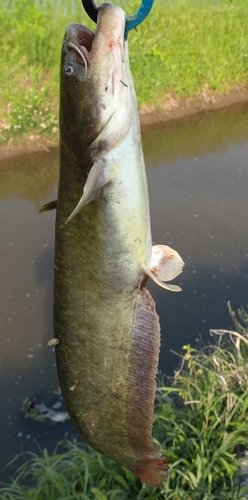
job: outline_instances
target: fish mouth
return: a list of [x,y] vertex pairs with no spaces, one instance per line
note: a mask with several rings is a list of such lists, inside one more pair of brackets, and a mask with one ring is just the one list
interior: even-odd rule
[[67,30],[65,42],[65,48],[74,50],[74,56],[77,63],[81,65],[86,66],[92,49],[95,33],[90,30],[86,27],[82,25],[78,24],[71,24]]
[[86,27],[82,25],[78,24],[70,24],[71,30],[69,30],[69,35],[71,34],[78,46],[85,48],[87,52],[91,51],[95,33],[90,30]]
[[[96,31],[94,32],[87,28],[86,26],[74,23],[68,26],[65,38],[65,43],[64,48],[67,53],[73,50],[73,60],[87,69],[87,66],[95,61],[102,66],[107,54],[109,54],[111,59],[111,53],[121,53],[121,61],[124,62],[124,41],[125,19],[124,10],[109,3],[103,3],[98,9],[98,15]],[[112,57],[112,63],[116,58],[117,57]]]

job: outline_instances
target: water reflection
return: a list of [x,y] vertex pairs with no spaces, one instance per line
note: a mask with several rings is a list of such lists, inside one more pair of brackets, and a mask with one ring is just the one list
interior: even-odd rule
[[168,162],[183,159],[191,159],[197,157],[201,157],[208,154],[217,154],[228,151],[231,145],[240,145],[247,141],[248,131],[248,105],[241,104],[228,108],[216,111],[211,111],[195,115],[180,121],[170,122],[161,126],[146,127],[143,133],[145,139],[144,144],[144,151],[146,159],[156,168],[158,162]]
[[[221,111],[205,116],[195,117],[169,127],[147,129],[143,131],[144,147],[148,170],[153,239],[155,243],[165,243],[179,251],[185,260],[185,271],[176,281],[182,285],[184,291],[179,294],[168,293],[150,282],[150,288],[156,301],[162,327],[161,368],[165,373],[172,373],[177,364],[177,359],[170,351],[180,352],[183,344],[192,342],[201,335],[207,340],[209,328],[229,327],[231,323],[226,306],[227,299],[231,301],[234,308],[247,303],[248,259],[247,200],[248,170],[247,166],[248,150],[248,106],[238,109]],[[53,337],[52,324],[52,285],[55,212],[39,214],[38,209],[42,204],[55,198],[58,173],[58,152],[38,154],[0,161],[0,185],[1,277],[0,298],[1,308],[0,319],[1,423],[2,435],[1,439],[0,462],[2,466],[19,451],[23,442],[25,450],[36,449],[36,439],[43,448],[53,449],[55,441],[67,436],[78,436],[71,424],[45,425],[25,419],[20,410],[21,400],[39,393],[45,400],[58,387],[53,348],[47,348],[47,341]],[[1,480],[8,474],[3,471]]]
[[31,202],[38,211],[44,199],[50,198],[54,192],[54,187],[58,178],[58,152],[54,151],[50,153],[36,153],[24,155],[17,157],[0,160],[0,199],[3,200],[18,198]]

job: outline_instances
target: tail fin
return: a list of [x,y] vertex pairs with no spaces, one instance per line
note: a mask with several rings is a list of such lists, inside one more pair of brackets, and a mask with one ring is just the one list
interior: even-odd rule
[[133,471],[140,479],[148,485],[157,488],[161,487],[163,483],[167,478],[168,466],[168,458],[152,458],[144,461],[143,464],[134,470]]

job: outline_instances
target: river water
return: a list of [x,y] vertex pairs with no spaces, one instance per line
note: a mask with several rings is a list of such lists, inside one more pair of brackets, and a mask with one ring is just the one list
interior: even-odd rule
[[[170,351],[180,353],[184,344],[196,344],[199,338],[203,338],[205,342],[212,341],[209,335],[209,328],[229,328],[231,324],[227,307],[228,299],[235,310],[248,302],[248,105],[199,115],[178,122],[143,130],[143,142],[146,161],[150,197],[153,243],[170,245],[180,253],[185,262],[184,272],[174,281],[183,287],[182,293],[175,294],[165,291],[150,282],[149,287],[156,302],[161,321],[162,337],[160,368],[165,374],[172,375],[180,359]],[[1,427],[0,469],[20,450],[38,451],[38,446],[53,449],[57,441],[65,437],[78,438],[77,434],[70,422],[53,424],[45,424],[25,418],[21,410],[22,400],[36,395],[38,402],[44,402],[50,406],[61,400],[54,392],[58,387],[53,348],[47,346],[47,341],[53,337],[52,320],[52,291],[55,212],[39,214],[38,209],[43,203],[56,198],[58,171],[58,151],[27,155],[0,161],[0,221],[1,243],[0,248],[1,276],[0,299],[0,359],[1,381],[0,391],[1,411],[0,417]],[[12,468],[1,472],[1,480],[5,480],[18,465],[14,464]]]

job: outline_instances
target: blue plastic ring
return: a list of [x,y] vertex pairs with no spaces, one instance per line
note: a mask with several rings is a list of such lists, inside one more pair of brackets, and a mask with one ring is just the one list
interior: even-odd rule
[[138,11],[132,16],[127,17],[126,22],[125,29],[125,33],[124,34],[126,40],[127,38],[128,32],[132,29],[137,27],[137,26],[143,22],[150,12],[154,2],[154,0],[142,0],[142,1],[141,5]]
[[[135,28],[144,21],[144,20],[148,15],[153,5],[154,0],[142,0],[141,6],[135,14],[126,18],[125,31],[124,35],[127,40],[128,33],[131,29]],[[82,0],[83,7],[90,18],[96,23],[97,21],[97,6],[94,0]]]

